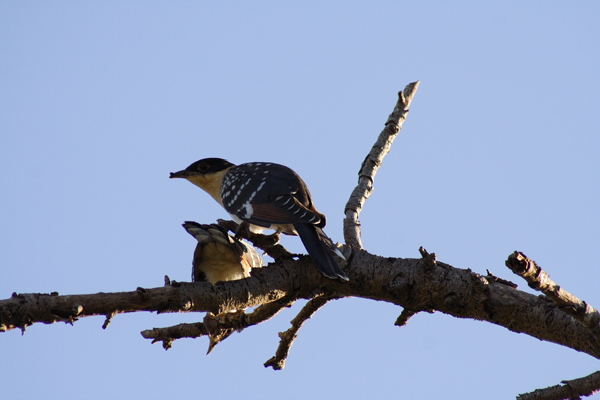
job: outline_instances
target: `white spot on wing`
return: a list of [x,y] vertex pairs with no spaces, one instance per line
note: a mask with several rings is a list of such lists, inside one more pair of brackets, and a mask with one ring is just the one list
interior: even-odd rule
[[252,217],[253,213],[253,209],[252,205],[248,202],[244,204],[245,213],[244,218],[246,218],[248,219]]

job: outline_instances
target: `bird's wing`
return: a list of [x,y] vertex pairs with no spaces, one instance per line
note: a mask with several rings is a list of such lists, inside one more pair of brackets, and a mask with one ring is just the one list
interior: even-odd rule
[[293,224],[298,223],[317,224],[321,221],[322,215],[315,211],[309,209],[304,205],[293,195],[281,195],[277,196],[272,200],[268,202],[252,202],[252,215],[248,222],[265,222],[273,224]]
[[249,163],[239,165],[231,170],[226,177],[222,194],[224,207],[232,214],[255,225],[268,226],[272,224],[288,224],[299,223],[320,224],[324,223],[324,216],[314,208],[306,185],[294,171],[285,166],[272,163]]

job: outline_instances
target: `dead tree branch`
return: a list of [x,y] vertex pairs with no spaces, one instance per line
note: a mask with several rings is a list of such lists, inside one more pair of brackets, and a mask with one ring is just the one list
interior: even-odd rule
[[264,367],[271,367],[275,370],[280,370],[285,368],[286,361],[290,350],[297,336],[299,330],[306,321],[311,318],[313,314],[326,304],[329,301],[335,299],[335,298],[329,296],[321,295],[310,300],[301,310],[291,322],[291,326],[288,330],[279,333],[280,342],[275,355],[264,363]]
[[362,249],[361,233],[359,216],[366,201],[370,196],[373,190],[374,180],[378,170],[381,166],[384,158],[390,150],[393,142],[403,125],[407,117],[410,105],[419,86],[420,82],[416,81],[409,84],[403,90],[398,93],[398,100],[394,109],[388,118],[383,129],[378,138],[363,162],[358,173],[358,183],[352,192],[344,210],[345,215],[343,232],[346,244],[354,248]]
[[600,336],[600,313],[593,307],[569,292],[563,289],[554,281],[550,277],[535,261],[529,258],[523,253],[515,251],[510,255],[506,261],[506,265],[516,274],[525,279],[530,287],[543,293],[560,307],[594,332],[595,335]]
[[389,302],[413,310],[436,310],[461,318],[469,318],[491,322],[515,332],[525,333],[534,337],[563,345],[600,359],[598,337],[554,303],[488,279],[469,270],[459,269],[438,261],[430,268],[425,268],[421,259],[411,259],[380,257],[364,251],[355,251],[351,263],[346,267],[351,282],[342,283],[322,277],[312,265],[308,257],[273,264],[252,272],[252,277],[243,280],[226,282],[213,286],[207,283],[178,283],[178,285],[116,293],[102,293],[87,295],[16,294],[11,298],[0,301],[0,329],[5,330],[23,327],[36,322],[51,323],[62,321],[72,322],[86,316],[142,311],[178,312],[185,311],[208,311],[218,314],[227,310],[238,310],[265,304],[287,296],[310,299],[320,292],[335,297],[357,297]]
[[210,338],[208,353],[219,343],[228,337],[235,331],[241,332],[244,329],[268,320],[275,316],[283,309],[292,305],[294,301],[287,296],[269,303],[261,305],[257,309],[250,313],[240,312],[224,313],[217,315],[210,313],[206,316],[203,323],[184,323],[169,327],[148,329],[141,332],[142,336],[147,339],[153,339],[152,344],[161,340],[166,351],[172,346],[173,341],[182,338],[195,338],[208,335]]
[[580,399],[580,396],[589,396],[599,391],[600,389],[600,370],[585,377],[571,380],[567,380],[561,381],[562,385],[556,385],[542,389],[538,389],[532,392],[521,394],[517,396],[517,400],[552,400],[575,399]]
[[149,289],[139,288],[130,292],[122,292],[59,296],[58,293],[45,294],[41,293],[19,294],[14,293],[10,299],[0,300],[0,332],[17,328],[24,329],[31,324],[40,322],[48,324],[59,322],[73,323],[80,317],[97,315],[112,316],[122,313],[141,311],[169,312],[208,311],[218,314],[225,311],[242,309],[268,303],[283,297],[287,293],[277,289],[269,289],[260,294],[261,289],[253,291],[254,295],[248,299],[248,288],[245,281],[237,281],[243,285],[220,285],[214,286],[206,282],[190,283],[178,282],[176,286],[168,286]]
[[204,336],[209,334],[209,333],[204,324],[200,322],[195,323],[183,323],[173,326],[161,328],[154,328],[141,331],[142,336],[147,339],[152,339],[152,344],[161,341],[164,349],[167,350],[171,347],[174,340],[182,338],[195,338]]

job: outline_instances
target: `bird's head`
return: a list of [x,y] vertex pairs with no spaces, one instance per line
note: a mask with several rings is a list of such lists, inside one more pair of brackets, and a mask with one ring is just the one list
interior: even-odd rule
[[221,158],[205,158],[191,164],[186,168],[180,171],[170,173],[170,178],[183,178],[206,190],[209,185],[216,180],[219,180],[226,173],[224,172],[235,165]]
[[226,160],[219,158],[206,158],[195,162],[191,164],[186,168],[180,171],[170,173],[170,178],[184,178],[190,180],[191,177],[206,175],[219,172],[224,170],[234,165]]

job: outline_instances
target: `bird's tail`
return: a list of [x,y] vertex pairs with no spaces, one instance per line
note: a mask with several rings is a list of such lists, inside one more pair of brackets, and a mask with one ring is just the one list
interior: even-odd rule
[[225,231],[217,225],[202,224],[192,221],[185,221],[182,225],[187,232],[195,238],[201,243],[204,243],[212,241],[216,241],[220,242],[224,244],[229,244],[229,241],[227,237],[227,232]]
[[294,226],[304,245],[316,266],[323,275],[332,279],[340,279],[345,281],[349,280],[348,276],[342,270],[336,261],[336,257],[340,257],[344,259],[343,255],[335,247],[332,241],[324,232],[321,228],[311,224],[301,223],[296,223]]

